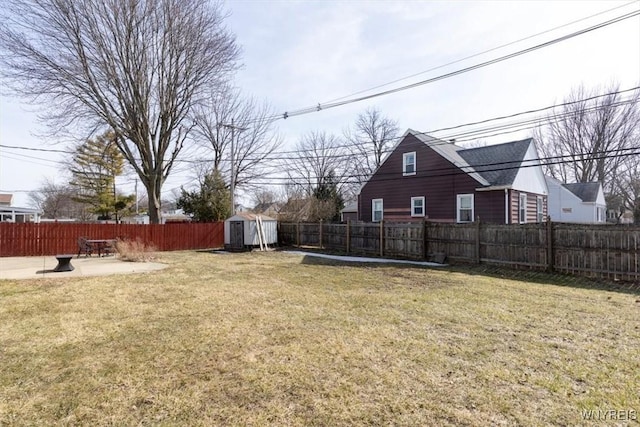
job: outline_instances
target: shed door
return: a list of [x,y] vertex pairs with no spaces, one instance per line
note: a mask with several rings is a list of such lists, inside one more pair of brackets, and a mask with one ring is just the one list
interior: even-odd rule
[[244,221],[230,221],[230,243],[231,249],[239,250],[243,249],[244,245]]

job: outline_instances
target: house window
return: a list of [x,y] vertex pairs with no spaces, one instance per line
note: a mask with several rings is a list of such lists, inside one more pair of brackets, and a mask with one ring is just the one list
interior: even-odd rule
[[605,222],[605,208],[599,207],[597,209],[597,222]]
[[412,197],[411,200],[411,216],[414,217],[424,217],[425,215],[425,197]]
[[373,199],[372,202],[372,221],[374,222],[378,222],[383,220],[383,199]]
[[416,175],[416,152],[411,152],[409,153],[403,153],[403,175],[407,176],[408,175]]
[[474,194],[458,194],[457,197],[457,222],[473,222],[474,214]]
[[522,223],[526,223],[526,218],[527,198],[527,194],[522,192],[519,196],[519,222]]
[[537,198],[536,208],[537,212],[537,222],[543,222],[544,220],[544,212],[543,197],[539,196]]

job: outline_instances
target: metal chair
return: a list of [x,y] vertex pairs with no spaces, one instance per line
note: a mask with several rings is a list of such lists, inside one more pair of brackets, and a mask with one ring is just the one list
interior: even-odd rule
[[86,237],[79,237],[78,240],[78,252],[77,257],[79,257],[81,253],[85,253],[85,257],[91,256],[93,252],[93,248],[92,248],[91,244],[88,243],[88,238]]

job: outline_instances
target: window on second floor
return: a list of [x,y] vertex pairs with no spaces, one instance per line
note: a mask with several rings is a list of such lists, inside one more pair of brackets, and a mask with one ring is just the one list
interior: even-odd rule
[[372,221],[374,222],[378,222],[383,220],[383,199],[373,199],[372,202]]
[[457,197],[457,222],[473,222],[474,216],[474,194],[458,194]]
[[403,175],[416,175],[416,152],[403,153]]
[[411,200],[411,216],[414,217],[424,217],[425,215],[425,197],[412,197]]
[[527,194],[522,192],[519,196],[519,223],[526,223],[526,219],[527,199]]

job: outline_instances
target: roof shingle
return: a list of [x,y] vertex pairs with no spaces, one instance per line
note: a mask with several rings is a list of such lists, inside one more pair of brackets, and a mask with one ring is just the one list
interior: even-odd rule
[[575,183],[561,184],[566,188],[578,197],[584,202],[596,202],[600,186],[600,182],[586,182],[584,183]]
[[459,150],[458,154],[463,158],[493,186],[504,186],[513,184],[532,139],[528,138],[523,140],[500,144],[474,148]]

